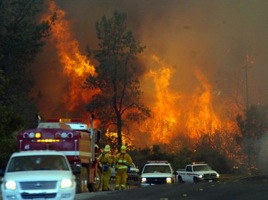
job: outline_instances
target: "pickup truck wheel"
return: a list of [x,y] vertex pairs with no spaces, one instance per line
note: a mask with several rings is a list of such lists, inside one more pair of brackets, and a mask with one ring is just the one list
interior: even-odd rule
[[195,183],[199,182],[198,178],[194,177],[193,180],[194,184]]

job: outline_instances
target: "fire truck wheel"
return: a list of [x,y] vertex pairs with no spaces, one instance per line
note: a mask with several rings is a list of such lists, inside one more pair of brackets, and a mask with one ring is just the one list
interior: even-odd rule
[[88,186],[88,190],[91,192],[97,192],[101,190],[102,185],[102,181],[101,170],[99,169],[98,168],[97,172],[94,182],[95,183],[89,183]]
[[78,174],[76,175],[77,185],[77,193],[89,192],[88,191],[88,187],[87,189],[88,182],[88,178],[87,180],[88,174],[88,172],[86,167],[81,167],[80,174]]

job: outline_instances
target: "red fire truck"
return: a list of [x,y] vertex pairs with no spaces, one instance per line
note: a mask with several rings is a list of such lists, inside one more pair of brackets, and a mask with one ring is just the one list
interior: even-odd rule
[[63,152],[67,157],[71,165],[73,172],[76,177],[77,185],[77,193],[86,192],[95,192],[101,190],[101,173],[97,158],[98,150],[97,144],[100,137],[100,131],[93,130],[93,115],[90,120],[90,128],[80,120],[74,119],[52,119],[42,123],[40,117],[37,128],[26,130],[19,132],[18,137],[18,145],[20,151],[39,150],[54,150]]

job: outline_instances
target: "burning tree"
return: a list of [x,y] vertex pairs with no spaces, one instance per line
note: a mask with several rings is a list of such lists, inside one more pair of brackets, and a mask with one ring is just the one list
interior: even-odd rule
[[[126,128],[129,121],[134,121],[136,122],[150,116],[150,110],[141,102],[142,92],[140,88],[140,83],[138,79],[141,69],[137,60],[137,55],[142,52],[145,47],[141,46],[135,39],[131,31],[127,30],[126,21],[127,17],[125,13],[119,13],[115,11],[112,18],[108,19],[105,15],[99,22],[96,23],[97,37],[99,40],[99,49],[92,51],[92,55],[99,63],[96,67],[96,75],[89,75],[85,83],[85,87],[92,89],[98,89],[99,93],[94,95],[87,106],[87,112],[94,112],[97,117],[102,120],[102,124],[106,124],[111,130],[117,130],[117,143],[119,148],[122,144],[122,134],[124,127]],[[89,56],[91,55],[91,51],[88,49]]]

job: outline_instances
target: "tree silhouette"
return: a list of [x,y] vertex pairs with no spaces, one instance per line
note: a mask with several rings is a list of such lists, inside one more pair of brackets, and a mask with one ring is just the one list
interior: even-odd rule
[[142,92],[140,88],[140,83],[138,78],[144,69],[142,67],[138,62],[137,55],[142,52],[145,47],[140,46],[133,36],[132,32],[127,30],[127,26],[126,21],[127,17],[125,13],[118,13],[116,10],[110,20],[104,15],[101,20],[96,23],[97,37],[99,41],[99,49],[91,52],[88,48],[88,55],[92,53],[94,57],[98,62],[96,69],[96,76],[90,74],[85,83],[85,87],[96,90],[96,88],[99,92],[93,96],[87,107],[87,111],[91,113],[93,112],[101,121],[103,126],[117,132],[117,144],[119,149],[122,144],[122,132],[127,130],[127,126],[130,121],[138,122],[138,121],[150,116],[150,111],[142,102]]
[[40,22],[39,16],[41,12],[42,5],[42,1],[30,0],[1,0],[0,3],[0,139],[0,151],[1,169],[5,166],[8,159],[13,152],[17,150],[16,132],[23,127],[27,128],[33,125],[35,118],[35,114],[37,109],[34,100],[28,96],[33,86],[33,77],[30,73],[29,66],[31,65],[45,43],[45,39],[49,34],[50,26],[49,22]]
[[[1,0],[0,3],[0,69],[6,81],[2,88],[2,94],[0,97],[0,104],[4,105],[10,111],[9,115],[20,116],[25,119],[25,123],[29,121],[29,119],[34,119],[37,108],[33,99],[28,96],[33,86],[33,77],[30,72],[29,66],[31,65],[45,43],[45,39],[49,34],[50,26],[49,22],[40,22],[39,16],[42,8],[42,2],[30,0]],[[1,124],[6,123],[7,120],[1,116]],[[26,125],[30,126],[30,123]]]

